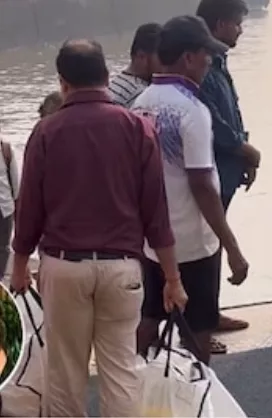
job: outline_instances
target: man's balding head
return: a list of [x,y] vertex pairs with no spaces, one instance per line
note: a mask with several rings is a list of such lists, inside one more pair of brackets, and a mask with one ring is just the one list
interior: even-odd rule
[[102,48],[100,44],[93,41],[83,40],[72,40],[64,43],[59,52],[56,61],[57,70],[62,80],[73,88],[101,87],[106,85],[108,81],[108,72]]

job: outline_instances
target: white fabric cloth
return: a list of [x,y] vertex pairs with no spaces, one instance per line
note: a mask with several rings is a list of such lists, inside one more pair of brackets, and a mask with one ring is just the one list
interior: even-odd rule
[[39,307],[29,292],[27,292],[26,297],[30,309],[34,318],[35,323],[39,333],[39,339],[33,329],[31,321],[24,302],[21,296],[16,297],[18,309],[20,310],[21,316],[24,326],[24,337],[21,357],[20,357],[14,370],[8,381],[1,390],[2,402],[2,416],[13,417],[35,417],[46,416],[46,399],[44,383],[46,358],[46,349],[45,344],[42,348],[41,344],[45,339],[43,323],[43,313],[41,307]]
[[[162,149],[166,189],[170,214],[171,225],[175,236],[178,263],[189,262],[212,256],[219,249],[219,241],[201,213],[191,191],[188,181],[187,169],[211,169],[215,189],[220,195],[220,182],[214,159],[212,122],[209,110],[191,91],[181,84],[152,84],[138,97],[133,106],[135,112],[151,117],[156,126]],[[145,249],[146,256],[151,259],[157,261],[154,251],[146,244]]]
[[167,360],[167,353],[164,349],[156,359],[149,358],[148,364],[139,357],[138,360],[138,372],[140,383],[141,409],[141,416],[146,417],[173,417],[238,418],[246,418],[246,414],[220,381],[212,369],[197,361],[195,357],[186,350],[176,349],[171,353],[169,368],[169,375],[165,376]]
[[11,189],[7,173],[7,169],[1,147],[0,148],[0,209],[3,216],[5,218],[13,214],[15,209],[14,200],[16,200],[18,196],[19,190],[19,182],[18,169],[14,153],[11,148],[12,157],[10,165],[10,174],[14,196],[13,198]]

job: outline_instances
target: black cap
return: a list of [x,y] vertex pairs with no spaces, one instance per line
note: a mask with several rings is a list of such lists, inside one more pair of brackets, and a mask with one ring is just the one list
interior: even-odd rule
[[187,51],[194,50],[197,48],[204,48],[213,54],[220,53],[220,54],[225,53],[228,49],[227,45],[219,41],[213,36],[204,20],[200,17],[196,16],[182,16],[173,18],[166,23],[163,27],[161,35],[161,42],[169,45],[171,50],[171,44],[175,43],[175,48],[177,48],[179,43],[180,50]]

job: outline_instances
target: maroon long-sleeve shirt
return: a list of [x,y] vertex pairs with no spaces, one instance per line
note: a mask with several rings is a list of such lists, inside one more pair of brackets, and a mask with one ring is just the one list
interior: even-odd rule
[[57,113],[39,122],[33,130],[26,147],[21,186],[18,202],[13,249],[22,256],[31,254],[40,241],[43,249],[49,248],[61,250],[85,250],[128,254],[137,257],[141,257],[144,237],[148,239],[149,245],[153,248],[160,248],[172,245],[174,241],[170,226],[164,185],[162,163],[155,132],[149,122],[123,108],[113,104],[105,92],[85,90],[71,94],[67,101]]

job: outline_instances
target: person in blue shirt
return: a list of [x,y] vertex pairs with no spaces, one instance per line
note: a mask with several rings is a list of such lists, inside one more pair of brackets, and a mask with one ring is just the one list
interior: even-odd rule
[[[221,183],[221,192],[223,205],[226,213],[238,187],[244,185],[248,192],[256,178],[260,160],[260,153],[249,142],[249,134],[245,130],[239,105],[238,96],[227,63],[227,53],[214,56],[210,70],[203,82],[200,92],[200,98],[209,108],[213,119],[214,141],[215,156]],[[234,48],[242,32],[242,23],[248,12],[247,6],[244,0],[202,0],[198,6],[197,15],[203,18],[211,31],[214,37],[223,42],[230,48]],[[231,331],[243,329],[249,326],[248,322],[230,318],[221,314],[218,331]],[[227,347],[214,339],[212,351],[222,353],[227,351]]]

